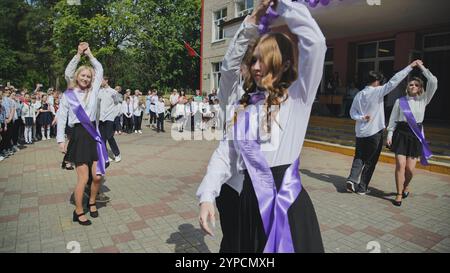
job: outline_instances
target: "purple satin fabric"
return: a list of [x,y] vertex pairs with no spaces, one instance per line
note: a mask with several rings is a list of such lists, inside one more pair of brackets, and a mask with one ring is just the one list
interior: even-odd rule
[[428,164],[428,159],[431,158],[432,154],[428,144],[426,141],[423,129],[421,130],[417,124],[416,120],[411,110],[408,102],[406,97],[404,96],[399,99],[399,105],[406,119],[409,126],[421,143],[423,152],[420,161],[423,166],[429,165]]
[[257,91],[257,92],[250,94],[249,104],[256,104],[260,101],[266,98],[266,97],[265,93],[261,91]]
[[300,176],[298,171],[299,163],[299,158],[286,170],[280,190],[277,192],[274,179],[270,168],[261,149],[257,136],[249,130],[250,106],[239,113],[234,128],[237,136],[236,141],[250,177],[257,197],[260,213],[265,233],[267,237],[267,241],[264,249],[264,253],[291,253],[295,252],[292,240],[288,217],[288,210],[298,196],[302,188]]
[[71,88],[65,91],[66,98],[73,112],[76,116],[82,125],[96,142],[96,146],[97,150],[98,158],[96,174],[104,176],[105,174],[106,164],[108,161],[108,156],[105,144],[97,128],[94,127],[90,120],[90,119],[84,110],[74,92]]
[[269,25],[279,16],[277,12],[271,7],[270,6],[267,10],[266,14],[260,18],[260,22],[258,28],[260,35],[268,33],[270,30]]

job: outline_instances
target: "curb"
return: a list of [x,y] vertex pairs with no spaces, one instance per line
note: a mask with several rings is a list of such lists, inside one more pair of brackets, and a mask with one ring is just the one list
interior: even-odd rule
[[[327,151],[341,154],[354,157],[355,148],[326,142],[318,141],[307,139],[305,139],[304,147],[309,147]],[[430,171],[431,172],[443,174],[450,175],[450,164],[429,160],[429,166],[422,166],[419,162],[416,164],[416,168]],[[390,153],[382,152],[379,157],[379,161],[386,163],[395,164],[395,158],[394,154]]]

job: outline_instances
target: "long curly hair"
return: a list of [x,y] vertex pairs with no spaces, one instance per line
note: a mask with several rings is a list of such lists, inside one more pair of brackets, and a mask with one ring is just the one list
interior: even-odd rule
[[256,91],[256,83],[251,73],[251,67],[256,61],[256,57],[253,56],[256,47],[258,47],[261,59],[259,61],[263,63],[267,69],[266,75],[263,75],[261,87],[268,91],[269,95],[266,102],[268,106],[281,104],[287,97],[286,92],[288,88],[298,77],[297,62],[292,40],[286,35],[282,33],[271,33],[261,36],[248,50],[243,60],[243,77],[244,81],[243,88],[245,92],[240,101],[244,106],[248,105],[248,101],[250,97],[248,93]]
[[295,51],[292,40],[286,35],[282,33],[270,33],[262,36],[251,46],[247,50],[242,62],[241,71],[244,81],[243,85],[244,93],[240,100],[240,104],[245,107],[249,105],[250,93],[255,92],[257,85],[250,70],[257,60],[254,51],[258,46],[259,52],[259,61],[263,63],[267,69],[267,73],[263,76],[260,87],[268,91],[269,94],[265,102],[267,114],[266,119],[262,125],[266,130],[267,134],[271,132],[272,117],[276,122],[275,118],[280,108],[271,106],[279,106],[288,98],[287,90],[292,83],[297,79],[298,75],[296,52]]

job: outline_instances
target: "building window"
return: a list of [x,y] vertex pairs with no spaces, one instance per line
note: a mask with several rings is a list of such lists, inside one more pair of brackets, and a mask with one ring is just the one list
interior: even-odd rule
[[213,63],[211,64],[212,68],[212,89],[214,89],[218,90],[219,86],[220,79],[221,75],[220,73],[220,69],[222,65],[222,62],[216,62],[218,63]]
[[440,33],[438,34],[433,34],[425,35],[423,41],[423,46],[424,50],[428,51],[437,50],[448,50],[450,47],[450,33]]
[[324,69],[321,83],[319,87],[319,92],[317,92],[317,97],[321,94],[326,94],[328,91],[328,85],[333,77],[333,67],[334,49],[329,47],[326,52],[324,65]]
[[228,9],[224,8],[222,9],[214,12],[213,15],[213,42],[223,40],[224,38],[224,30],[222,24],[226,21],[227,17],[227,10]]
[[359,44],[357,47],[357,71],[358,87],[362,89],[367,84],[366,79],[368,72],[372,70],[382,72],[387,79],[393,76],[394,72],[395,44],[395,40],[385,40],[381,41],[376,41],[368,43]]
[[253,4],[253,0],[236,0],[236,13],[237,17],[245,16],[252,13],[254,5]]

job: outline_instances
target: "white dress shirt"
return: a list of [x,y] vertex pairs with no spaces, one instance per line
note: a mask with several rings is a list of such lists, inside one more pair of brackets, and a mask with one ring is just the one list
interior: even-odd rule
[[172,106],[173,105],[174,105],[178,103],[179,95],[177,94],[171,94],[169,99]]
[[[275,144],[271,141],[262,141],[261,150],[270,167],[291,164],[298,158],[303,144],[312,105],[322,77],[325,54],[327,49],[324,36],[305,4],[288,0],[279,0],[277,11],[287,24],[291,32],[298,37],[299,60],[298,64],[299,77],[288,89],[288,98],[281,105],[276,120],[280,126],[276,125],[272,126],[272,135],[271,140],[276,139]],[[233,140],[222,140],[212,156],[208,165],[207,172],[197,191],[197,196],[201,202],[207,201],[212,202],[219,195],[222,184],[227,183],[240,194],[244,178],[242,170],[246,169],[240,154],[239,148]],[[222,63],[220,87],[218,94],[222,111],[229,105],[234,105],[241,98],[243,91],[239,83],[241,62],[248,45],[249,40],[258,36],[257,26],[247,23],[247,18],[243,23],[232,40]],[[264,113],[259,107],[249,107],[250,113],[250,131],[256,136],[255,132],[260,126],[260,121],[265,119]],[[228,135],[233,135],[232,118],[227,118]],[[229,111],[226,116],[232,117],[234,112]],[[261,105],[265,101],[261,101],[256,105]]]
[[38,111],[41,107],[42,106],[41,101],[37,101],[36,99],[35,103],[31,103],[32,106],[35,112],[36,117],[38,113]]
[[[395,89],[407,76],[412,69],[412,68],[409,64],[408,66],[396,74],[384,85],[376,87],[368,86],[357,94],[354,99],[350,111],[350,117],[356,121],[355,129],[356,137],[361,138],[369,137],[376,134],[381,130],[385,128],[384,105],[384,96]],[[370,116],[370,120],[365,122],[364,118],[366,115]]]
[[122,106],[122,113],[128,118],[132,117],[133,113],[133,105],[130,99],[130,102],[128,103],[125,101],[123,101]]
[[[98,100],[98,95],[103,78],[103,68],[96,58],[92,57],[90,60],[95,72],[94,79],[92,79],[91,91],[76,89],[75,87],[74,92],[86,113],[91,121],[95,121],[97,116]],[[64,138],[67,116],[69,117],[68,124],[71,127],[80,122],[72,110],[67,100],[65,92],[61,100],[57,115],[58,124],[57,129],[57,136],[56,138],[58,143],[64,142]],[[80,55],[75,55],[69,63],[65,71],[65,77],[68,82],[73,78],[78,64],[80,60]]]
[[139,96],[135,96],[133,102],[133,110],[134,108],[133,115],[136,116],[141,116],[142,113],[145,108],[145,105],[141,105],[140,102],[140,98]]
[[21,117],[25,125],[25,119],[26,117],[30,117],[33,118],[34,123],[36,119],[36,115],[35,110],[33,106],[30,102],[23,104],[22,112],[22,116]]
[[157,114],[160,114],[165,112],[165,105],[164,101],[158,101],[156,105],[157,107]]
[[119,103],[119,99],[117,95],[118,93],[112,88],[108,86],[104,88],[101,88],[99,93],[98,98],[100,102],[100,121],[114,121],[114,120],[117,115],[117,106]]
[[[424,75],[427,79],[427,83],[426,90],[420,95],[413,97],[407,96],[408,103],[411,109],[413,115],[417,123],[422,123],[424,119],[426,106],[428,105],[435,93],[438,87],[438,81],[436,77],[427,69],[421,65],[421,69]],[[401,108],[399,106],[399,98],[395,102],[390,118],[388,128],[388,135],[387,139],[392,140],[393,133],[396,127],[396,122],[402,121],[406,121],[406,119]]]
[[152,95],[150,98],[150,111],[154,112],[156,113],[158,100],[158,96],[156,95]]

